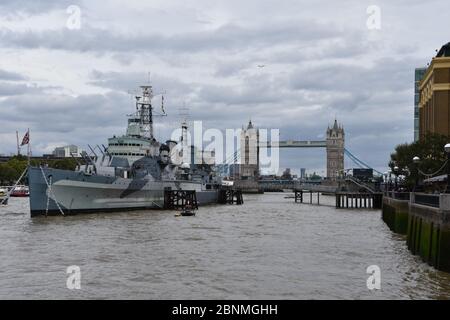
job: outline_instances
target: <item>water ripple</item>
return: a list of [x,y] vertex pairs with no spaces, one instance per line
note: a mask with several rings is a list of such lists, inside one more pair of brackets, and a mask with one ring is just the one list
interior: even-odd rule
[[[333,197],[322,196],[321,201],[328,202],[329,206],[295,204],[292,199],[284,199],[285,194],[245,195],[245,204],[241,206],[218,206],[202,207],[194,218],[174,217],[173,212],[149,211],[29,219],[27,199],[11,199],[10,204],[0,208],[0,266],[2,273],[0,280],[0,299],[80,299],[96,298],[101,299],[197,299],[450,299],[450,275],[435,270],[407,251],[404,237],[393,234],[380,220],[380,211],[333,209]],[[382,290],[373,292],[366,288],[366,267],[373,264],[380,266],[382,274]],[[79,292],[66,289],[66,268],[71,265],[79,265],[82,273],[82,288]]]

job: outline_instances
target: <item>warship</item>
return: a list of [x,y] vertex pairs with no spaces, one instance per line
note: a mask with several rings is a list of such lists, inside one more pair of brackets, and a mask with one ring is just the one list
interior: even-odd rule
[[28,166],[29,198],[31,216],[101,212],[147,209],[156,209],[164,207],[165,192],[169,190],[184,190],[195,191],[198,205],[217,203],[219,184],[210,165],[194,165],[190,163],[179,161],[187,148],[187,123],[183,122],[180,142],[168,140],[164,143],[158,142],[153,135],[153,119],[155,115],[166,115],[164,109],[164,96],[161,100],[161,112],[156,114],[151,102],[154,97],[152,86],[146,85],[140,87],[143,93],[135,97],[136,112],[128,116],[128,124],[126,134],[109,138],[107,146],[89,147],[92,153],[83,152],[75,171],[50,168],[45,166]]

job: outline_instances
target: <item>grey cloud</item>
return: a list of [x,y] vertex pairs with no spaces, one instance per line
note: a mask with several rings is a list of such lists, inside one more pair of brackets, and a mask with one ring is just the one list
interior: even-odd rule
[[51,132],[67,133],[71,132],[77,128],[80,128],[116,125],[120,123],[120,117],[125,115],[126,111],[124,107],[129,106],[129,114],[133,109],[126,96],[116,93],[112,93],[107,95],[82,95],[77,97],[73,97],[65,95],[45,94],[31,94],[24,96],[18,96],[10,97],[0,103],[2,111],[2,122],[10,122],[27,123],[36,130],[43,130]]
[[108,30],[85,27],[79,30],[71,30],[65,29],[55,30],[16,32],[9,30],[1,30],[0,37],[4,46],[23,48],[42,48],[83,52],[92,51],[105,53],[112,51],[118,52],[137,51],[143,51],[162,52],[166,51],[195,52],[206,50],[242,51],[246,48],[263,48],[289,42],[296,42],[333,37],[339,32],[327,25],[323,25],[305,20],[291,22],[267,24],[256,27],[245,27],[233,24],[228,24],[210,31],[188,32],[170,36],[165,36],[156,33],[148,35],[122,34],[113,33]]
[[0,80],[16,81],[27,80],[27,77],[18,73],[4,70],[2,69],[0,69]]
[[18,95],[31,94],[39,92],[42,92],[45,88],[37,86],[38,85],[32,85],[20,83],[14,83],[16,82],[10,83],[11,82],[0,81],[0,97],[13,96]]
[[314,89],[341,91],[356,92],[363,90],[388,90],[395,91],[402,90],[409,87],[413,74],[414,67],[418,65],[413,59],[407,61],[403,58],[396,59],[390,58],[386,58],[375,61],[374,66],[364,66],[333,63],[324,63],[319,66],[313,67],[306,67],[300,68],[292,74],[290,81],[291,87],[295,89]]
[[5,15],[14,15],[22,13],[37,14],[48,11],[56,9],[64,9],[73,4],[77,4],[81,1],[73,0],[36,0],[32,1],[26,0],[2,0],[0,3],[0,14]]

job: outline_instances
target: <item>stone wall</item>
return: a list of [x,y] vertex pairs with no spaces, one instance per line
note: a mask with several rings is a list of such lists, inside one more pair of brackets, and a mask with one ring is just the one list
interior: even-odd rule
[[439,197],[439,207],[434,207],[427,205],[419,204],[415,202],[415,194],[411,193],[409,201],[405,200],[400,200],[387,197],[383,198],[382,218],[394,233],[406,234],[406,241],[408,248],[412,254],[420,256],[423,261],[439,270],[450,272],[450,194],[441,194]]

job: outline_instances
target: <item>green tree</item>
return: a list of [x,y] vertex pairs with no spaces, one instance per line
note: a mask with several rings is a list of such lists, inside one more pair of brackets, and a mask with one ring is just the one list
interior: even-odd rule
[[[27,157],[23,156],[14,156],[5,163],[0,163],[0,184],[11,184],[16,182],[24,171],[28,165],[28,161]],[[66,158],[64,159],[51,159],[43,161],[32,159],[30,161],[30,165],[37,166],[47,164],[49,167],[58,169],[67,170],[74,170],[77,164],[75,159],[71,158]]]
[[11,166],[7,163],[0,163],[0,184],[3,185],[8,184],[12,184],[15,180],[17,176],[18,179],[17,172],[12,166]]
[[76,160],[72,158],[67,158],[63,159],[53,160],[50,164],[49,162],[49,166],[56,169],[69,170],[75,170],[75,168],[77,164]]
[[[405,182],[408,187],[412,188],[415,183],[416,179],[420,180],[425,178],[423,174],[417,173],[417,169],[424,173],[429,174],[433,173],[436,175],[445,173],[445,171],[442,167],[447,159],[447,156],[444,150],[444,146],[449,140],[448,136],[437,134],[432,134],[428,134],[418,141],[408,144],[407,143],[398,145],[395,149],[395,152],[391,154],[391,158],[389,165],[393,173],[396,166],[399,168],[399,173],[406,176]],[[412,159],[416,156],[420,158],[419,164],[415,164]]]

